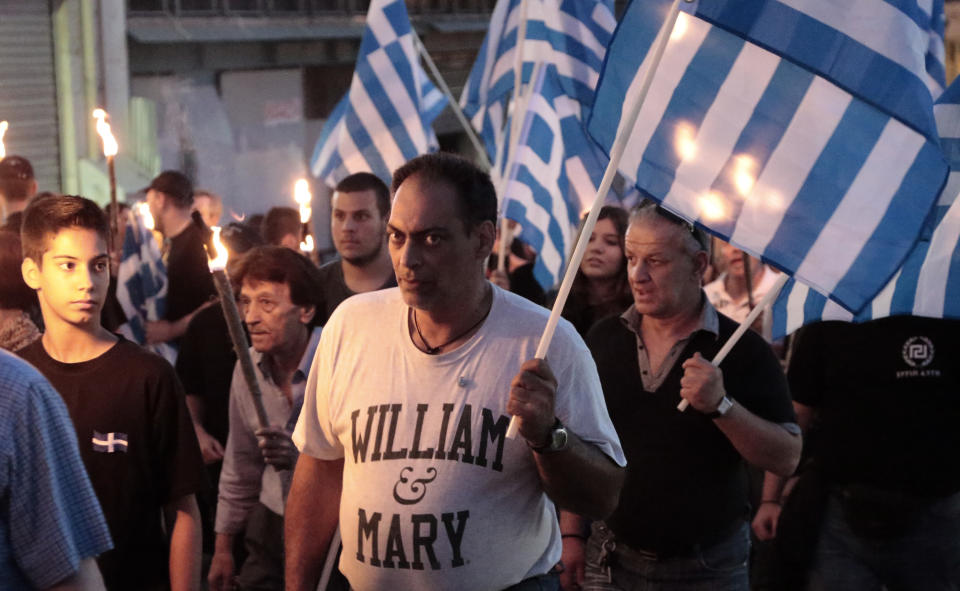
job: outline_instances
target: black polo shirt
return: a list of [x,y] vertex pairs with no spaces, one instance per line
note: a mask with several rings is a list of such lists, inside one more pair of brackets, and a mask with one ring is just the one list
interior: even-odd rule
[[[656,391],[645,391],[639,368],[636,336],[617,315],[598,322],[585,338],[596,362],[610,416],[618,434],[628,461],[626,479],[618,507],[606,523],[618,538],[631,547],[666,553],[687,549],[698,542],[711,541],[747,517],[749,510],[743,459],[711,419],[690,407],[684,412],[677,411],[683,362],[697,352],[710,360],[737,328],[736,322],[720,314],[716,334],[703,329],[693,333]],[[760,336],[748,330],[721,365],[726,394],[755,414],[774,423],[795,423],[795,419],[785,377],[772,350]]]

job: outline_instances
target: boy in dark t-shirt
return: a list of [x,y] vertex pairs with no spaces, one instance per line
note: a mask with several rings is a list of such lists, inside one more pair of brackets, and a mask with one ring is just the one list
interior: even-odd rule
[[[199,515],[194,493],[205,486],[203,466],[180,385],[169,363],[106,330],[99,323],[109,281],[108,234],[106,219],[96,203],[78,196],[60,196],[37,199],[26,209],[22,230],[24,255],[23,276],[28,285],[37,291],[46,329],[42,338],[18,353],[41,371],[62,395],[77,433],[81,455],[105,515],[116,546],[97,560],[109,589],[194,589],[199,587],[201,537]],[[165,511],[170,527],[169,551],[161,525],[161,510]]]

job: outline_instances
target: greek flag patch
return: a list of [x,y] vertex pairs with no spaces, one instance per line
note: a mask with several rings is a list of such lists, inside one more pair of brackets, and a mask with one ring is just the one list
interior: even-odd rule
[[118,432],[112,432],[104,434],[94,430],[92,441],[93,450],[97,452],[112,453],[119,451],[125,453],[128,451],[128,438],[127,434]]

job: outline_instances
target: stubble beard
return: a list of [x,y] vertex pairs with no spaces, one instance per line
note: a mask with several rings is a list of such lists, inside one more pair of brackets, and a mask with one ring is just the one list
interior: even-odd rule
[[343,260],[355,267],[362,268],[366,267],[375,261],[380,255],[384,247],[384,241],[380,240],[372,250],[362,255],[351,257],[342,256]]

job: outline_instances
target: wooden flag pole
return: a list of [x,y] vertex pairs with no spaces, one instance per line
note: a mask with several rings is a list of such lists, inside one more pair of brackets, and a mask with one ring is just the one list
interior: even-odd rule
[[[714,366],[718,366],[729,353],[742,336],[749,328],[756,319],[775,299],[785,284],[790,279],[790,275],[782,272],[777,281],[765,295],[761,300],[751,311],[711,361]],[[683,398],[676,408],[683,412],[689,405],[689,401]]]
[[471,143],[481,159],[483,165],[487,170],[491,169],[492,165],[482,143],[460,107],[459,103],[453,96],[441,73],[430,56],[415,30],[411,28],[412,38],[416,49],[423,59],[431,73],[436,83],[447,98],[449,104]]
[[[673,0],[666,18],[654,42],[652,53],[648,55],[649,63],[638,90],[637,96],[626,117],[621,122],[618,135],[610,152],[610,161],[605,172],[592,207],[586,220],[573,254],[569,263],[557,297],[535,354],[536,359],[545,359],[562,311],[567,299],[601,209],[615,177],[628,140],[649,90],[678,16],[680,0]],[[517,417],[511,419],[506,435],[509,439],[515,438],[519,428]]]

